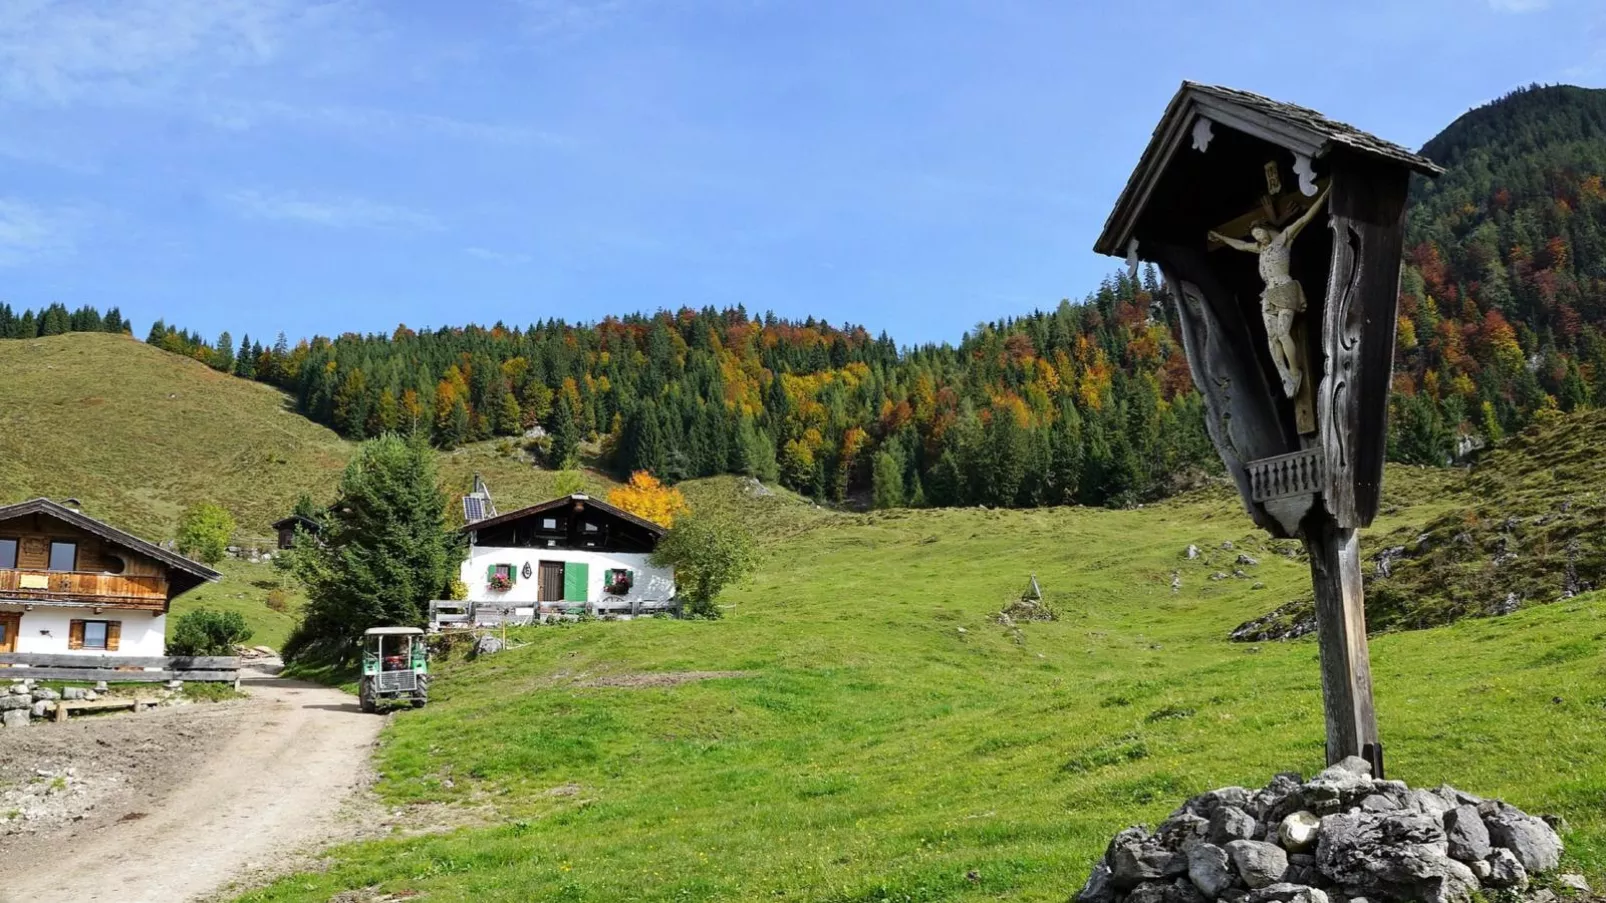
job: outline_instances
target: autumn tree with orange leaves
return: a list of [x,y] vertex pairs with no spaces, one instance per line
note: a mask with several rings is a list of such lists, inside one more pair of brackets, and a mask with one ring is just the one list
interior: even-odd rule
[[627,512],[666,527],[671,527],[676,517],[687,513],[691,510],[679,488],[664,485],[647,471],[635,471],[627,484],[611,491],[608,496],[608,503]]

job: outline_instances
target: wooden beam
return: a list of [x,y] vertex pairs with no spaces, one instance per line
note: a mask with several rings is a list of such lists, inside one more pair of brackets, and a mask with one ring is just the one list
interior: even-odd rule
[[1373,702],[1357,531],[1342,526],[1320,506],[1305,519],[1302,540],[1309,556],[1314,588],[1326,726],[1327,764],[1334,764],[1349,756],[1361,756],[1372,763],[1374,777],[1383,778],[1383,762]]
[[239,670],[123,670],[96,668],[67,668],[33,667],[34,668],[0,671],[0,678],[82,682],[163,682],[171,680],[209,682],[235,682],[238,678]]
[[[240,659],[235,656],[125,656],[111,654],[31,653],[0,653],[0,664],[69,668],[154,668],[170,670],[231,670],[240,668]],[[0,678],[11,676],[0,671]]]

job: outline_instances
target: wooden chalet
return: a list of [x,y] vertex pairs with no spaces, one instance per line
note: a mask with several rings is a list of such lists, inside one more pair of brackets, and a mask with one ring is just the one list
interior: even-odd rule
[[475,492],[464,498],[465,527],[471,543],[459,577],[469,587],[468,598],[453,606],[472,620],[474,611],[495,612],[514,620],[531,620],[552,614],[635,614],[672,608],[675,591],[673,570],[653,565],[650,558],[666,528],[584,494],[568,495],[497,516],[482,483],[477,480]]
[[0,507],[0,653],[121,653],[159,657],[165,650],[165,618],[174,597],[221,576],[212,569],[45,498]]
[[297,529],[303,530],[314,537],[321,533],[322,525],[313,519],[297,514],[293,514],[276,522],[272,525],[277,535],[277,549],[286,550],[293,548]]

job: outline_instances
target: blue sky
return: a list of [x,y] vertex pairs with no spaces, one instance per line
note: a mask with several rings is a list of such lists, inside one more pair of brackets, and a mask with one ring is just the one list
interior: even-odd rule
[[1163,107],[1183,78],[1232,85],[1310,106],[1406,145],[1419,146],[1460,113],[1528,82],[1606,84],[1606,6],[1595,0],[1363,0],[1268,3],[1162,0],[1098,3],[995,0],[462,0],[109,0],[100,3],[3,0],[0,18],[0,294],[15,307],[120,305],[142,334],[157,316],[211,336],[224,329],[264,338],[503,320],[514,323],[706,304],[862,323],[906,343],[957,339],[972,324],[1084,296],[1117,264],[1088,250]]

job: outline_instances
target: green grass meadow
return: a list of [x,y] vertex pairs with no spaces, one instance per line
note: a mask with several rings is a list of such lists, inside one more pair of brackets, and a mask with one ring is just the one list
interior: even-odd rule
[[[1232,644],[1226,631],[1307,588],[1307,565],[1252,532],[1235,499],[1209,492],[1141,510],[927,511],[838,516],[779,499],[752,505],[772,526],[790,509],[803,526],[771,544],[763,572],[729,597],[722,622],[639,621],[532,628],[516,634],[527,645],[470,663],[459,658],[441,664],[429,707],[396,715],[375,758],[387,804],[459,803],[479,826],[337,847],[324,871],[287,877],[245,901],[323,901],[346,889],[425,894],[429,900],[858,901],[1065,900],[1114,832],[1129,823],[1156,821],[1188,795],[1225,784],[1261,785],[1278,770],[1316,771],[1323,763],[1321,699],[1315,642]],[[1390,775],[1426,787],[1445,782],[1568,818],[1571,863],[1594,877],[1606,870],[1606,597],[1597,593],[1499,618],[1373,638],[1377,700]],[[1036,573],[1059,620],[1005,626],[994,619]],[[639,675],[739,671],[742,675],[645,686]],[[1240,551],[1259,559],[1244,578],[1208,579],[1233,570]],[[1443,496],[1404,485],[1400,496],[1436,509]],[[1189,542],[1206,551],[1197,561],[1182,556]],[[1408,506],[1385,519],[1406,522]]]

